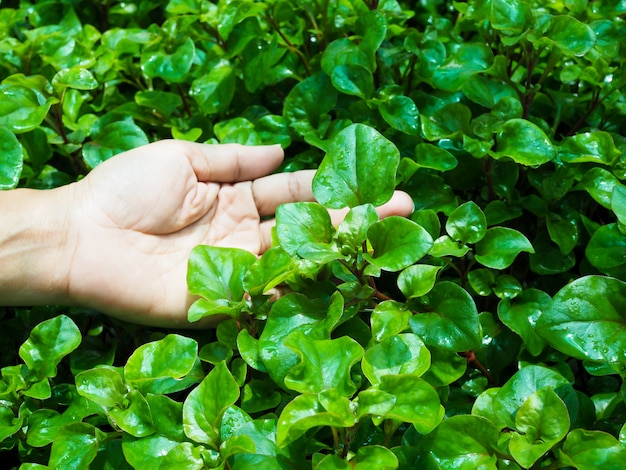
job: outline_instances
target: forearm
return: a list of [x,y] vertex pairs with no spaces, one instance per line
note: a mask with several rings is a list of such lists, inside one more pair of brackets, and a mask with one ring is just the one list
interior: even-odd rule
[[9,306],[56,304],[67,304],[67,273],[64,267],[68,265],[68,250],[69,198],[70,186],[51,190],[41,190],[19,189],[7,191],[0,191],[0,305]]

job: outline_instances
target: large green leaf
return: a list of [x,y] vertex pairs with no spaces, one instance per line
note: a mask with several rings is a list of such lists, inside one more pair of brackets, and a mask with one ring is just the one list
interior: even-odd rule
[[129,358],[124,368],[124,374],[127,382],[144,393],[170,393],[185,389],[199,380],[192,373],[197,362],[198,346],[194,339],[175,334],[170,334],[160,340],[147,343],[137,348]]
[[563,445],[562,450],[561,459],[564,465],[572,466],[580,470],[594,470],[600,467],[608,469],[612,468],[616,469],[621,468],[626,457],[626,446],[611,435],[605,432],[592,430],[576,429],[569,433]]
[[411,374],[419,377],[430,367],[430,353],[418,336],[408,333],[388,337],[367,349],[361,365],[364,374],[374,386],[379,384],[383,376],[390,375]]
[[476,307],[472,298],[463,288],[449,281],[443,281],[436,284],[434,288],[426,295],[418,299],[421,311],[413,315],[409,321],[411,330],[421,338],[427,346],[433,346],[456,352],[470,350],[476,348],[481,344],[482,338],[481,328]]
[[0,127],[3,127],[14,133],[22,133],[30,131],[38,127],[45,118],[54,100],[51,98],[46,99],[42,94],[31,88],[21,85],[5,84],[0,85]]
[[79,346],[83,337],[75,323],[68,316],[61,315],[40,323],[32,329],[28,338],[19,349],[19,354],[31,372],[41,379],[45,377],[55,377],[57,373],[57,367],[61,360]]
[[336,209],[370,203],[377,206],[387,202],[391,197],[395,188],[395,175],[400,159],[398,148],[373,128],[362,124],[353,124],[340,132],[332,139],[328,147],[327,153],[319,167],[313,181],[313,191],[317,200],[327,207]]
[[534,253],[534,249],[528,239],[521,233],[516,230],[505,227],[492,227],[486,231],[485,235],[476,245],[476,260],[485,266],[495,269],[503,269],[509,267],[513,262],[519,253],[523,252]]
[[11,189],[17,186],[23,167],[23,152],[19,141],[13,133],[0,125],[0,155],[2,155],[0,162],[0,190]]
[[557,152],[551,141],[548,137],[538,126],[527,120],[515,118],[504,123],[497,135],[496,157],[509,157],[517,163],[528,166],[537,166],[548,162],[556,158]]
[[514,433],[511,437],[509,448],[514,459],[525,468],[529,468],[544,454],[565,437],[569,429],[570,421],[566,405],[551,388],[545,387],[530,395],[524,402],[515,416],[515,422],[518,433]]
[[587,276],[575,280],[561,289],[553,298],[540,317],[537,323],[537,331],[546,342],[558,350],[575,358],[601,362],[626,362],[626,334],[623,329],[626,324],[626,283],[613,278],[598,276]]
[[220,445],[220,427],[222,417],[227,408],[235,403],[239,397],[240,390],[231,373],[224,362],[219,362],[214,368],[195,389],[190,392],[183,404],[183,427],[186,436],[196,442],[216,447]]
[[372,254],[365,253],[364,258],[378,268],[393,271],[399,271],[411,265],[423,257],[432,246],[432,239],[429,233],[419,225],[408,219],[397,216],[392,216],[371,224],[367,233],[368,239],[374,250]]
[[255,262],[256,258],[254,254],[242,249],[199,245],[192,250],[188,262],[187,283],[190,293],[202,297],[189,308],[188,316],[190,321],[196,321],[206,316],[216,314],[227,314],[235,317],[240,313],[245,304],[244,297],[243,280],[247,270]]

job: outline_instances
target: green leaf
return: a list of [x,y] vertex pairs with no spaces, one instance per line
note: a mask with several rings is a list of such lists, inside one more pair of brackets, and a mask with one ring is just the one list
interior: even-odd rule
[[485,235],[476,245],[476,253],[475,257],[478,262],[487,267],[494,269],[504,269],[510,266],[518,254],[522,252],[535,253],[532,245],[524,235],[516,230],[505,227],[493,227],[488,229]]
[[562,460],[564,460],[565,465],[572,466],[580,470],[590,470],[597,469],[599,464],[606,468],[620,468],[623,464],[626,454],[626,447],[611,435],[601,431],[578,429],[574,429],[568,435],[562,447]]
[[478,73],[485,71],[491,66],[494,57],[491,49],[484,44],[474,43],[462,43],[448,59],[440,66],[434,69],[431,81],[440,90],[453,92],[461,89],[468,79]]
[[448,234],[455,240],[462,243],[477,243],[485,236],[487,229],[487,222],[484,214],[478,205],[472,201],[468,201],[458,207],[450,214],[445,226]]
[[558,245],[560,250],[563,255],[569,254],[575,247],[578,241],[578,228],[575,220],[569,219],[561,216],[555,213],[550,213],[546,220],[546,224],[551,240]]
[[235,317],[240,313],[245,304],[244,297],[243,280],[247,270],[256,260],[255,254],[242,249],[199,245],[192,250],[188,261],[187,282],[190,294],[201,296],[200,300],[196,301],[189,310],[188,317],[190,321],[196,321],[206,316],[217,314],[227,314]]
[[353,124],[335,135],[328,146],[327,153],[320,165],[313,180],[313,192],[317,201],[326,207],[338,209],[346,206],[352,207],[368,203],[378,206],[388,201],[391,197],[395,188],[395,175],[400,159],[398,148],[373,128],[362,124]]
[[433,243],[430,234],[419,225],[406,218],[395,216],[391,216],[372,224],[367,233],[368,239],[374,250],[372,254],[365,253],[364,258],[376,267],[390,271],[399,271],[411,265],[422,258],[430,249]]
[[0,443],[13,435],[21,429],[23,424],[23,417],[19,417],[14,414],[13,410],[6,404],[0,404]]
[[421,338],[427,346],[433,346],[456,352],[478,348],[482,341],[482,334],[477,309],[471,296],[461,287],[449,281],[443,281],[436,284],[434,288],[426,295],[416,300],[420,305],[421,313],[414,314],[409,321],[411,330]]
[[[147,343],[137,348],[130,356],[124,368],[126,382],[144,393],[164,394],[182,390],[197,382],[196,378],[190,374],[197,362],[198,346],[194,339],[175,334],[169,334],[163,339]],[[189,375],[188,380],[182,380]]]
[[524,402],[518,411],[515,417],[516,430],[520,433],[513,433],[509,445],[511,453],[515,460],[525,468],[529,468],[557,443],[565,437],[569,429],[570,421],[566,405],[551,388],[545,387],[530,395]]
[[548,137],[538,126],[524,119],[515,118],[505,122],[497,135],[496,153],[494,154],[497,158],[508,157],[517,163],[528,166],[538,166],[554,159],[557,155],[557,151]]
[[435,145],[426,143],[421,143],[416,145],[415,150],[415,160],[420,167],[429,168],[440,171],[448,171],[457,167],[458,161],[451,153],[444,149]]
[[69,88],[81,90],[91,90],[98,87],[98,82],[90,71],[82,67],[77,67],[67,69],[59,70],[52,79],[52,83],[53,87],[61,89]]
[[566,163],[581,163],[590,162],[611,165],[619,158],[621,154],[620,150],[616,147],[613,137],[608,132],[600,131],[595,131],[591,132],[581,133],[568,137],[562,141],[558,148],[558,156],[560,160]]
[[438,272],[442,269],[441,266],[435,266],[423,264],[418,264],[407,267],[398,276],[397,282],[399,288],[406,298],[413,298],[420,297],[428,293],[434,287],[437,277]]
[[208,115],[222,112],[228,108],[234,96],[236,86],[235,77],[235,70],[229,61],[222,59],[213,65],[208,73],[201,76],[192,82],[190,90],[190,94],[196,101],[204,113]]
[[49,467],[60,469],[88,468],[90,464],[96,456],[101,441],[103,441],[105,436],[99,429],[88,423],[72,423],[63,428],[57,435],[52,445],[49,462],[48,463]]
[[535,289],[527,289],[514,299],[503,298],[498,305],[498,316],[503,323],[523,339],[525,348],[534,356],[538,356],[545,346],[545,342],[538,334],[536,330],[536,325],[538,320],[547,306],[551,299],[549,295],[542,291]]
[[498,440],[498,429],[488,420],[479,416],[463,415],[457,415],[445,419],[433,432],[426,436],[424,446],[437,462],[440,468],[446,468],[464,470],[472,470],[477,468],[494,469],[497,458],[494,451]]
[[26,86],[3,83],[0,87],[0,127],[3,127],[16,134],[27,132],[37,128],[45,118],[51,106],[55,100],[51,98],[47,99],[41,94]]
[[365,416],[369,415],[375,417],[381,417],[386,415],[395,405],[396,399],[394,395],[374,388],[369,388],[360,392],[354,402],[357,406],[356,416],[358,420]]
[[284,103],[283,114],[295,128],[297,132],[303,135],[314,130],[318,129],[323,118],[335,105],[337,98],[337,91],[333,86],[329,77],[323,73],[318,73],[300,82],[293,87],[285,99]]
[[288,255],[282,247],[278,246],[274,246],[268,250],[258,259],[250,267],[244,276],[243,283],[244,290],[252,295],[258,295],[265,294],[273,288],[298,274],[299,263]]
[[428,434],[440,423],[444,413],[444,409],[434,388],[424,380],[414,375],[388,375],[382,377],[377,389],[394,396],[396,400],[393,408],[383,416],[387,419],[395,419],[412,424],[420,434]]
[[620,278],[626,278],[626,236],[619,229],[618,225],[614,223],[600,227],[592,236],[588,243],[585,251],[585,255],[588,261],[596,268],[603,273]]
[[134,468],[146,469],[153,468],[158,468],[168,452],[181,443],[159,434],[154,435],[141,438],[125,438],[122,443],[123,454],[128,463]]
[[574,358],[609,363],[626,362],[626,335],[623,330],[626,323],[626,283],[616,279],[599,276],[586,276],[573,281],[558,291],[537,322],[537,332],[546,342],[556,349]]
[[382,117],[391,127],[409,135],[417,135],[419,132],[419,112],[415,103],[410,97],[394,95],[387,100],[381,102],[379,108]]
[[291,256],[303,258],[319,262],[328,262],[342,257],[335,246],[330,244],[335,231],[333,227],[327,210],[319,204],[312,202],[299,202],[279,206],[276,212],[276,235],[281,247]]
[[23,153],[22,148],[16,136],[9,130],[0,126],[0,153],[3,157],[0,161],[0,190],[11,189],[17,187],[23,167]]
[[195,48],[193,40],[188,36],[183,43],[177,47],[170,55],[163,46],[157,49],[151,48],[146,49],[141,56],[141,69],[147,76],[152,78],[159,77],[175,83],[180,81],[186,76],[190,69],[194,58]]
[[430,365],[430,353],[420,338],[413,334],[407,333],[387,337],[379,343],[375,344],[367,349],[363,358],[361,366],[364,374],[372,385],[378,385],[384,376],[402,374],[420,376],[426,372]]
[[400,333],[408,328],[408,323],[411,313],[402,303],[392,300],[386,300],[376,305],[371,315],[371,331],[375,340],[380,342],[389,337]]
[[347,336],[330,340],[319,340],[311,339],[300,331],[295,331],[286,338],[285,345],[290,348],[298,354],[300,362],[290,369],[284,380],[285,385],[290,389],[303,393],[317,393],[330,388],[337,390],[342,395],[351,397],[357,388],[350,375],[351,367],[360,360],[363,355],[363,348],[353,339]]
[[92,141],[85,144],[82,150],[83,157],[85,161],[90,168],[94,168],[99,164],[115,155],[149,143],[148,139],[143,130],[131,121],[119,121],[108,124],[96,135]]
[[529,5],[523,1],[492,0],[491,5],[491,21],[494,29],[507,36],[515,36],[520,35],[533,26],[533,13]]
[[606,208],[611,208],[611,204],[614,188],[619,187],[623,187],[620,182],[613,173],[603,168],[597,167],[593,167],[586,172],[583,177],[581,183],[594,200]]
[[125,403],[121,406],[115,406],[108,410],[107,413],[121,430],[135,437],[142,437],[152,435],[155,431],[155,424],[152,418],[151,410],[146,399],[138,390],[131,390],[126,397]]
[[219,362],[214,368],[196,388],[190,392],[183,405],[183,427],[186,436],[196,442],[218,447],[220,440],[220,426],[222,417],[226,409],[235,403],[239,397],[239,388],[232,375],[224,362]]
[[81,342],[82,336],[78,328],[70,318],[64,315],[60,315],[51,319],[43,321],[32,329],[28,338],[19,349],[19,355],[24,361],[28,368],[32,372],[40,379],[47,377],[55,377],[57,373],[57,366],[63,358],[77,348]]
[[283,447],[297,439],[309,430],[318,426],[347,427],[354,425],[356,418],[352,413],[348,414],[338,414],[330,410],[325,409],[318,398],[317,394],[306,393],[297,396],[284,407],[279,417],[276,434],[276,442],[278,446]]
[[[449,103],[431,114],[421,114],[421,130],[427,140],[432,141],[443,139],[457,139],[466,134],[471,134],[470,122],[471,116],[471,111],[466,105],[459,103]],[[422,148],[416,148],[416,156],[422,152]],[[448,164],[444,166],[450,166],[451,160],[447,157]]]
[[77,392],[82,396],[106,408],[110,408],[119,405],[123,404],[128,391],[119,372],[115,369],[102,367],[83,371],[76,375],[76,382]]
[[553,17],[550,26],[545,36],[551,41],[563,52],[568,55],[581,56],[585,55],[596,43],[596,35],[589,25],[583,23],[572,16],[568,15],[558,15]]
[[339,91],[345,94],[355,96],[365,100],[369,99],[373,92],[374,88],[374,82],[372,74],[367,68],[357,64],[343,64],[334,68],[331,75],[331,80],[335,88]]
[[378,215],[374,207],[370,204],[363,205],[354,207],[349,210],[344,219],[337,228],[337,239],[341,246],[342,252],[347,249],[354,256],[367,237],[367,232],[370,226],[379,220]]
[[618,220],[619,224],[626,225],[626,187],[621,186],[617,186],[613,188],[611,199],[611,208],[615,214]]
[[497,392],[493,398],[493,408],[498,420],[503,422],[508,427],[515,429],[515,417],[519,409],[530,396],[536,392],[547,387],[554,389],[558,389],[561,387],[569,387],[569,382],[559,373],[545,367],[536,365],[527,365],[516,372]]
[[385,447],[377,445],[371,445],[359,448],[354,456],[348,461],[342,459],[338,456],[330,454],[323,458],[314,468],[314,470],[349,470],[347,469],[362,470],[376,469],[379,470],[392,470],[398,468],[398,459],[394,453],[389,449]]
[[170,117],[175,111],[183,106],[182,98],[177,94],[170,92],[155,90],[138,91],[134,97],[136,103],[140,106],[154,110],[162,115],[166,119]]

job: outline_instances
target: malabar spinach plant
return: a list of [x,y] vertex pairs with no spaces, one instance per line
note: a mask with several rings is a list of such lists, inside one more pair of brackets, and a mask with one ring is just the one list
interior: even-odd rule
[[[317,168],[313,189],[317,202],[280,206],[272,248],[258,258],[242,250],[200,246],[190,254],[188,289],[199,298],[189,311],[190,321],[217,314],[227,316],[214,331],[186,332],[133,327],[91,311],[58,307],[2,309],[0,428],[1,460],[20,468],[215,469],[610,469],[621,468],[626,457],[626,193],[625,4],[619,1],[446,0],[170,0],[104,1],[0,1],[0,188],[52,188],[75,180],[114,154],[162,138],[242,144],[281,144],[289,155],[280,171]],[[416,210],[409,218],[378,219],[374,207],[387,201],[396,187],[411,194]],[[333,227],[326,209],[349,207],[345,220]]]

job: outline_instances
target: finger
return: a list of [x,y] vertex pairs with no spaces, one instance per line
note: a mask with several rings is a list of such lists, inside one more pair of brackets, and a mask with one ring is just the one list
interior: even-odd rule
[[[411,197],[406,193],[402,191],[395,191],[391,199],[386,203],[375,208],[378,214],[380,219],[395,215],[405,217],[411,214],[414,209],[414,203]],[[344,209],[334,210],[329,210],[329,212],[333,225],[337,226],[343,221],[349,209],[345,207]]]
[[302,170],[296,172],[286,173],[282,173],[266,176],[253,181],[252,188],[252,193],[260,216],[264,216],[273,214],[278,206],[284,203],[307,201],[313,201],[312,182],[316,170]]
[[284,157],[284,153],[280,145],[262,146],[245,146],[238,144],[218,144],[214,145],[186,142],[186,154],[199,180],[206,182],[210,181],[217,182],[234,182],[252,180],[259,178],[270,173],[280,165]]

